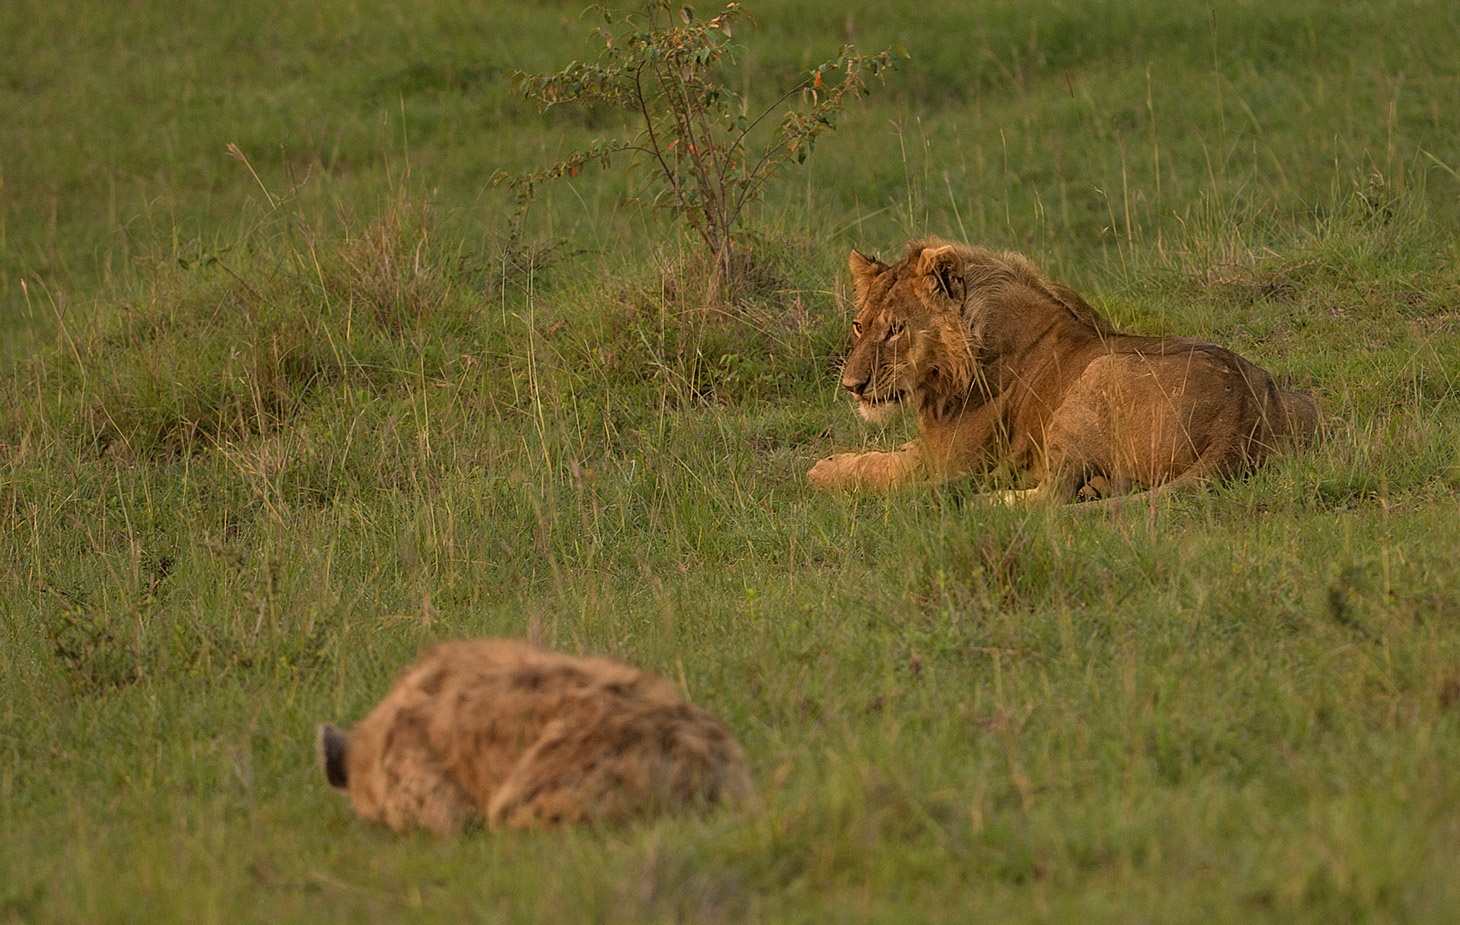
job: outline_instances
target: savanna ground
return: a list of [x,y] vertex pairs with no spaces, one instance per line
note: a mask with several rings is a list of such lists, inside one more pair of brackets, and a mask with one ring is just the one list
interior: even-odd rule
[[[613,112],[537,114],[508,95],[504,72],[553,68],[591,53],[578,3],[215,4],[13,0],[0,6],[0,921],[761,920],[1435,921],[1460,916],[1460,505],[1460,254],[1460,6],[1442,2],[1138,3],[760,3],[732,84],[763,102],[851,36],[867,51],[898,41],[913,55],[750,218],[748,284],[730,306],[707,308],[694,245],[671,220],[621,205],[637,175],[592,170],[544,191],[519,242],[506,237],[511,198],[488,184],[496,170],[526,170],[619,125]],[[1227,344],[1323,402],[1330,430],[1318,449],[1211,492],[1113,516],[979,507],[971,484],[862,499],[812,495],[803,474],[819,454],[905,439],[907,425],[869,433],[838,394],[836,366],[847,339],[847,249],[890,255],[924,232],[1028,251],[1128,329],[1199,335]],[[752,807],[604,832],[404,839],[354,819],[313,767],[313,724],[357,719],[427,640],[500,633],[623,658],[679,681],[743,740],[762,798]]]

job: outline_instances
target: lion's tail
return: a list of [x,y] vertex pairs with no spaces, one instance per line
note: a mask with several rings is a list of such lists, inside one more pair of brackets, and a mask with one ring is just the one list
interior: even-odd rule
[[1321,436],[1322,422],[1318,404],[1315,399],[1306,393],[1274,389],[1276,401],[1269,405],[1268,414],[1269,424],[1275,437],[1299,447],[1305,446]]

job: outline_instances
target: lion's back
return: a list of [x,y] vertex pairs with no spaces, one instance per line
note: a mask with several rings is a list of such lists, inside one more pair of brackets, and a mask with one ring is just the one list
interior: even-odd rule
[[1194,470],[1206,476],[1233,476],[1261,462],[1275,447],[1285,424],[1281,421],[1282,396],[1295,394],[1282,392],[1267,372],[1229,349],[1201,340],[1178,337],[1118,337],[1107,340],[1107,349],[1080,374],[1058,404],[1051,432],[1052,447],[1071,465],[1093,472],[1155,486]]

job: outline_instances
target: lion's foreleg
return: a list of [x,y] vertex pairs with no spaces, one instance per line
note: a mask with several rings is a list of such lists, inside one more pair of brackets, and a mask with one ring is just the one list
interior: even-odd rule
[[923,476],[923,466],[920,452],[915,444],[910,444],[895,451],[859,454],[847,453],[834,455],[818,461],[808,473],[808,479],[813,487],[823,490],[886,490],[918,480]]

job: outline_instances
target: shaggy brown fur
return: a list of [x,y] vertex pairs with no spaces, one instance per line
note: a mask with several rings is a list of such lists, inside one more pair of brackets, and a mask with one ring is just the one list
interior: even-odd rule
[[1116,333],[1075,291],[1049,281],[1023,255],[952,244],[932,237],[909,244],[903,261],[891,267],[852,250],[850,262],[856,297],[855,342],[841,378],[865,418],[878,421],[905,404],[918,410],[920,437],[893,452],[841,454],[822,459],[808,473],[812,485],[825,489],[885,489],[913,481],[946,479],[1008,464],[1033,478],[1036,488],[1000,494],[1002,500],[1067,502],[1099,489],[1121,495],[1138,486],[1166,490],[1247,471],[1284,444],[1303,444],[1319,431],[1317,402],[1305,394],[1281,390],[1267,373],[1223,347],[1189,338],[1129,336]]
[[592,822],[616,823],[642,813],[700,807],[721,799],[741,799],[752,791],[743,751],[720,722],[685,700],[673,684],[616,661],[546,652],[517,641],[484,639],[436,644],[405,672],[382,702],[346,736],[329,724],[319,728],[319,758],[331,786],[347,791],[358,814],[401,831],[417,826],[445,835],[480,817],[495,829]]

